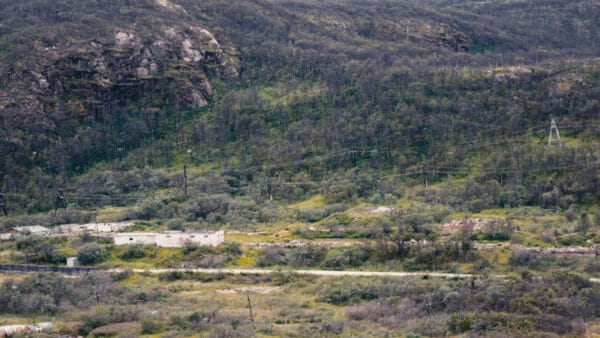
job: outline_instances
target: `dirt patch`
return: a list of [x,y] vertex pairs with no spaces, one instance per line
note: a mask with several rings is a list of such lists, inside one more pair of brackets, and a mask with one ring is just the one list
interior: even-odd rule
[[138,335],[141,329],[141,324],[138,322],[124,322],[122,323],[116,323],[98,327],[91,331],[89,335],[91,337],[100,337],[111,336],[119,334],[123,336],[134,336]]
[[379,206],[377,207],[358,207],[354,209],[352,209],[356,212],[361,213],[365,213],[382,214],[389,213],[395,210],[395,208],[393,208],[385,206]]
[[265,231],[247,232],[246,232],[234,230],[232,231],[227,231],[226,234],[229,235],[233,235],[237,234],[249,236],[270,235],[269,234],[269,233]]

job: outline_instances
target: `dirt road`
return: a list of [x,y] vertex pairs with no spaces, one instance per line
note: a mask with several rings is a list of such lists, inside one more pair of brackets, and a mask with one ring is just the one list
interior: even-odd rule
[[[366,271],[351,271],[329,270],[284,270],[262,269],[211,269],[197,268],[185,269],[132,269],[131,271],[138,273],[147,273],[156,274],[179,271],[180,272],[191,272],[215,274],[223,273],[226,274],[260,274],[283,273],[292,273],[308,275],[327,276],[346,276],[369,277],[426,277],[455,278],[462,279],[483,277],[481,275],[471,274],[450,273],[436,272],[388,272]],[[507,276],[501,275],[493,275],[492,278],[504,278]],[[119,269],[112,269],[111,272],[119,272]]]

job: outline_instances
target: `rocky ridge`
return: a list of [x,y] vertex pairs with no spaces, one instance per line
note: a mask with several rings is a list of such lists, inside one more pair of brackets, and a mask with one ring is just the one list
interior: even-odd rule
[[36,64],[27,62],[15,64],[5,76],[4,89],[0,91],[0,107],[4,109],[12,107],[19,111],[39,112],[59,110],[65,105],[75,105],[80,113],[98,118],[105,114],[113,113],[116,107],[144,97],[151,97],[154,104],[158,106],[172,104],[179,108],[198,108],[207,105],[215,93],[209,80],[209,76],[236,78],[238,73],[235,48],[220,45],[210,31],[198,26],[160,28],[159,33],[147,38],[138,33],[134,27],[116,30],[113,40],[95,39],[88,41],[67,40],[59,46],[44,46],[39,42],[34,42],[29,60],[36,60]]

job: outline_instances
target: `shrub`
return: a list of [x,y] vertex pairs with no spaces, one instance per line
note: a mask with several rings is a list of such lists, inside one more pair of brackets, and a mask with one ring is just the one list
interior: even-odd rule
[[57,245],[66,240],[61,238],[47,238],[32,235],[17,239],[16,246],[17,250],[22,251],[25,255],[25,261],[28,263],[35,263],[42,264],[46,263],[51,264],[64,264],[67,257],[58,250]]
[[330,283],[321,285],[317,292],[317,301],[324,302],[336,305],[343,305],[357,303],[364,300],[376,299],[378,296],[373,287],[372,284],[363,282],[364,281],[349,279],[341,279]]
[[120,258],[124,260],[130,260],[143,258],[147,255],[143,247],[138,245],[131,245],[126,248],[124,252],[119,255],[119,259]]
[[226,242],[218,249],[222,252],[233,256],[240,256],[242,253],[241,246],[239,243],[233,242]]
[[509,258],[509,264],[513,266],[522,266],[534,270],[543,268],[547,268],[551,263],[554,259],[550,255],[546,255],[524,250],[520,251],[516,251],[512,252]]
[[286,250],[284,248],[277,246],[273,246],[265,249],[260,252],[256,260],[256,265],[259,267],[263,267],[277,265],[288,265],[288,258],[286,254]]
[[96,264],[104,260],[104,252],[103,248],[99,245],[94,243],[88,243],[79,249],[77,257],[80,263],[86,265],[91,265]]
[[451,315],[447,323],[448,329],[451,333],[455,334],[459,334],[470,330],[473,324],[473,320],[472,315],[456,313]]
[[600,273],[600,260],[594,259],[592,259],[585,265],[584,270],[585,272],[595,274]]
[[359,247],[355,247],[353,248],[339,249],[329,250],[326,255],[321,264],[322,267],[338,269],[349,267],[356,267],[361,265],[369,259],[371,251],[367,248]]
[[111,272],[111,277],[115,282],[120,281],[122,281],[128,278],[132,274],[132,270],[131,269],[127,269],[120,271],[112,273]]
[[113,323],[117,323],[128,322],[138,320],[138,311],[132,309],[121,307],[114,307],[100,306],[91,311],[86,311],[81,314],[82,327],[80,327],[79,333],[85,335],[93,329]]
[[164,326],[162,322],[160,322],[157,318],[148,316],[146,316],[141,319],[142,334],[155,334],[162,331]]
[[295,267],[307,267],[314,266],[318,265],[325,255],[327,249],[316,246],[310,245],[306,245],[288,251],[289,257],[289,265]]

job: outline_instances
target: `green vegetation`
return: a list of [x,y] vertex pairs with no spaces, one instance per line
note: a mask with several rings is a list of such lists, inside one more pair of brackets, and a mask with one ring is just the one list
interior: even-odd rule
[[[226,230],[226,243],[218,247],[161,248],[147,245],[117,246],[98,234],[65,238],[28,236],[0,242],[0,263],[63,265],[68,256],[77,256],[83,265],[126,270],[111,275],[100,272],[72,279],[51,274],[33,275],[0,282],[0,313],[14,321],[42,317],[65,322],[53,333],[69,335],[116,336],[238,336],[441,335],[574,336],[600,329],[598,285],[589,278],[600,278],[597,244],[600,240],[600,126],[598,122],[600,75],[600,6],[589,0],[481,1],[459,0],[402,1],[262,0],[232,3],[227,0],[110,1],[0,0],[0,185],[9,216],[0,215],[0,230],[21,225],[139,220],[127,231]],[[306,269],[473,273],[472,280],[301,277],[283,270]],[[282,268],[280,273],[262,276],[194,273],[182,270],[152,276],[130,273],[133,268],[197,268]],[[64,188],[68,208],[55,210],[56,188]],[[547,140],[552,118],[561,132],[561,143]],[[248,319],[248,293],[256,304],[255,329]]]
[[[463,280],[447,280],[432,278],[410,278],[402,279],[380,278],[313,277],[279,273],[267,275],[214,275],[170,273],[155,277],[132,274],[120,281],[109,274],[95,273],[77,278],[66,278],[53,274],[30,275],[20,280],[6,280],[0,284],[0,313],[20,316],[35,315],[42,319],[61,312],[61,325],[54,328],[52,333],[61,334],[103,335],[111,333],[119,336],[156,334],[173,336],[226,334],[238,336],[255,335],[286,336],[292,334],[303,336],[332,336],[347,335],[380,336],[384,334],[410,333],[427,336],[455,335],[465,333],[480,335],[581,335],[585,332],[597,334],[596,328],[585,323],[598,317],[600,286],[575,273],[562,270],[552,270],[536,278],[526,275],[506,279],[478,278]],[[253,307],[254,327],[249,319],[248,294]]]

